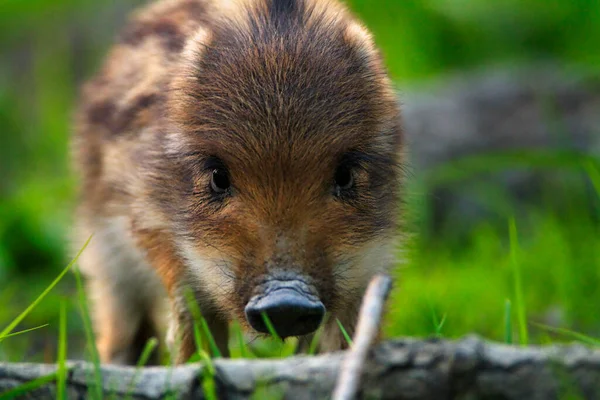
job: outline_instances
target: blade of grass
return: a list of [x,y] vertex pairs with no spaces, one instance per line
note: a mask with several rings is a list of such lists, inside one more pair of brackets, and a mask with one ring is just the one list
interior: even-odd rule
[[438,336],[442,336],[442,329],[445,323],[447,318],[447,314],[445,312],[444,314],[436,327],[436,335]]
[[0,394],[0,400],[16,399],[34,390],[43,386],[48,383],[55,381],[57,377],[57,372],[51,374],[26,382],[10,390]]
[[208,340],[209,346],[214,357],[220,358],[222,355],[210,330],[207,322],[205,318],[201,317],[200,322],[205,335]]
[[23,330],[12,333],[5,336],[4,337],[5,339],[8,338],[16,336],[30,332],[41,329],[45,327],[49,326],[49,324],[44,324],[36,327]]
[[336,319],[338,326],[342,333],[344,338],[350,347],[352,347],[353,343],[352,339],[351,338],[347,332],[343,325],[339,319]]
[[241,326],[241,325],[237,320],[231,325],[231,329],[234,334],[233,336],[235,336],[237,340],[238,344],[240,348],[240,354],[241,358],[248,358],[249,354],[249,351],[244,338],[243,333]]
[[198,322],[194,321],[193,326],[193,333],[197,351],[199,351],[203,349],[203,345],[200,328],[197,323]]
[[74,272],[79,300],[79,304],[85,332],[88,349],[92,359],[93,367],[94,393],[92,397],[98,400],[103,399],[102,386],[103,382],[100,365],[100,359],[98,351],[96,347],[95,335],[92,326],[88,305],[87,298],[83,285],[80,273],[78,268],[74,268]]
[[280,358],[287,358],[292,356],[297,353],[298,345],[299,345],[299,341],[297,337],[289,337],[291,338],[287,338],[281,342],[280,354]]
[[509,231],[510,251],[511,261],[513,268],[514,282],[515,298],[519,327],[520,344],[524,346],[528,344],[528,331],[527,326],[525,304],[524,305],[520,265],[518,261],[518,237],[515,219],[511,218],[509,222]]
[[598,169],[596,164],[591,161],[589,161],[586,165],[586,170],[599,198],[600,196],[600,170]]
[[446,320],[447,314],[443,315],[441,320],[438,319],[437,314],[434,309],[430,302],[430,308],[435,332],[435,336],[441,337],[442,335],[441,331]]
[[320,328],[315,332],[309,345],[309,347],[307,351],[307,355],[315,355],[318,346],[320,341],[320,338],[322,334],[322,329]]
[[[185,295],[188,305],[190,311],[195,324],[199,324],[208,342],[209,347],[214,357],[222,357],[222,355],[211,332],[206,319],[202,316],[201,311],[191,291],[187,290],[185,293]],[[195,340],[199,340],[199,336],[198,338],[195,337]],[[197,346],[202,344],[200,343],[196,343]],[[202,350],[202,347],[199,347],[198,350]],[[196,332],[193,333],[196,337]]]
[[313,336],[309,345],[307,352],[308,355],[313,355],[315,354],[320,341],[320,339],[324,330],[325,322],[322,323],[322,324],[317,330]]
[[212,360],[207,352],[203,350],[200,350],[201,361],[203,365],[202,374],[202,384],[204,396],[207,400],[218,400],[216,388],[216,384],[215,380],[216,370],[212,361]]
[[315,333],[315,334],[312,339],[307,352],[308,355],[314,355],[316,351],[320,341],[320,339],[324,330],[328,323],[331,316],[331,314],[327,313],[326,314],[319,328]]
[[265,312],[262,312],[262,317],[265,324],[270,334],[276,341],[281,342],[282,340],[276,331],[273,325],[268,316]]
[[150,357],[158,345],[158,341],[156,338],[152,338],[147,341],[143,350],[140,356],[136,365],[136,369],[127,390],[125,399],[128,400],[133,398],[133,392],[135,388],[137,381],[141,372],[141,368],[146,365]]
[[576,340],[589,345],[597,347],[600,347],[600,340],[565,328],[561,328],[553,327],[542,324],[537,323],[533,323],[533,325],[545,330],[565,336],[569,337]]
[[60,302],[59,321],[59,331],[58,354],[58,358],[57,362],[58,366],[57,385],[57,399],[62,400],[66,400],[66,380],[67,376],[66,363],[67,340],[66,333],[66,303],[64,299]]
[[291,338],[285,341],[279,336],[274,327],[267,314],[264,311],[261,315],[269,333],[271,335],[271,339],[277,344],[279,352],[278,357],[283,358],[289,357],[295,353],[298,343],[297,338]]
[[507,300],[506,298],[505,303],[504,323],[505,329],[505,334],[504,339],[505,343],[510,344],[512,344],[512,332],[511,309],[511,302],[508,298]]
[[165,400],[173,400],[177,398],[175,391],[172,386],[172,377],[175,364],[173,354],[169,353],[168,355],[169,357],[167,373],[166,381]]
[[40,294],[36,300],[32,303],[3,330],[0,334],[0,342],[2,342],[6,337],[45,297],[60,281],[67,273],[76,262],[91,240],[91,236],[79,251],[75,257],[63,270],[47,288]]

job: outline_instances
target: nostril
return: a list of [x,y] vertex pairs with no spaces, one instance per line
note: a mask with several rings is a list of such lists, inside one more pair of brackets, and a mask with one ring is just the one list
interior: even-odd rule
[[325,308],[321,302],[309,299],[304,295],[292,289],[280,289],[256,300],[251,300],[246,307],[245,311],[248,322],[257,332],[269,333],[268,329],[264,321],[262,314],[266,314],[278,335],[283,338],[291,336],[299,336],[308,334],[314,332],[320,325],[325,313]]

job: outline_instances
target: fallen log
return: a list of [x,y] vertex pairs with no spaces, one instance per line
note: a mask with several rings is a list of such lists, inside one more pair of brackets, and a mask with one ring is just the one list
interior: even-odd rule
[[[455,341],[402,339],[385,342],[371,349],[356,398],[433,400],[454,399],[559,399],[563,398],[600,399],[600,350],[593,350],[582,345],[558,345],[539,347],[516,347],[485,341],[474,335]],[[284,359],[242,360],[214,360],[215,382],[218,398],[237,399],[250,399],[257,389],[260,393],[256,398],[316,399],[331,398],[344,353],[333,353],[314,357],[300,356]],[[206,368],[198,364],[174,367],[152,367],[139,370],[135,383],[136,369],[131,367],[102,366],[102,391],[105,398],[162,399],[172,393],[179,399],[204,398],[202,381]],[[56,372],[56,366],[36,364],[0,364],[0,394],[19,385]],[[67,390],[68,398],[86,398],[94,389],[92,364],[83,362],[68,363]],[[27,399],[55,399],[57,387],[53,381],[19,397]]]
[[407,140],[407,155],[410,161],[409,176],[411,181],[422,181],[423,187],[413,189],[427,219],[430,233],[451,233],[452,237],[471,232],[472,228],[483,221],[497,223],[504,227],[507,219],[543,205],[563,216],[574,199],[593,210],[597,197],[587,176],[586,167],[592,164],[600,167],[600,87],[600,81],[596,75],[572,68],[554,65],[534,65],[522,68],[491,68],[442,77],[430,83],[401,88],[400,97],[403,103],[404,122]]

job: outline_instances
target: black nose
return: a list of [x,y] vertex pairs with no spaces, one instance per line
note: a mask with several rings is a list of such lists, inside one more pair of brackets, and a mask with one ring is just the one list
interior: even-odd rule
[[293,289],[287,288],[283,288],[273,291],[265,296],[256,299],[252,298],[245,308],[245,314],[250,325],[256,330],[263,333],[270,333],[264,320],[262,313],[266,314],[277,334],[283,338],[291,336],[299,336],[308,334],[314,332],[319,326],[325,313],[325,307],[321,302],[310,299],[305,295]]

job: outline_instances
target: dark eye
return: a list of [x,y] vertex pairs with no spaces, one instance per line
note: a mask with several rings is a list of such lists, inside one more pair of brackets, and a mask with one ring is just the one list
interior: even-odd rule
[[351,189],[354,185],[354,177],[351,168],[347,166],[343,165],[336,170],[335,177],[335,183],[337,187],[337,191],[343,191]]
[[212,190],[216,193],[221,194],[225,193],[229,190],[231,185],[230,183],[229,176],[226,170],[222,168],[217,168],[212,171],[210,186]]

